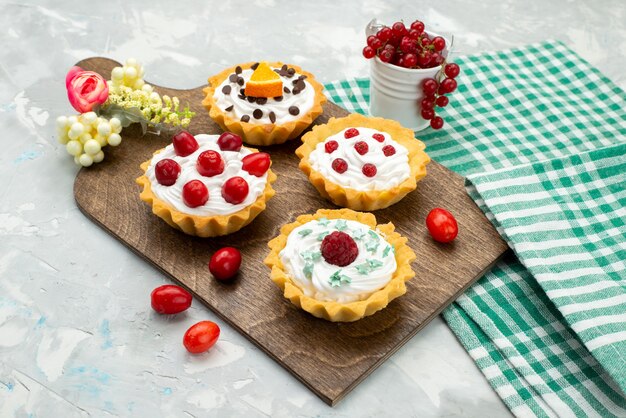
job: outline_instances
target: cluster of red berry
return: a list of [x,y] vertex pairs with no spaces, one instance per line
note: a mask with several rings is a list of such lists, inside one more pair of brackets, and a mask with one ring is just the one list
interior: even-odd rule
[[[348,163],[342,158],[336,158],[331,162],[331,167],[337,172],[341,174],[348,170]],[[365,163],[362,167],[362,173],[367,177],[374,177],[377,173],[377,169],[375,165],[370,163]],[[355,151],[361,155],[366,155],[369,151],[369,145],[364,141],[359,141],[354,144]],[[325,152],[331,154],[339,148],[338,142],[334,140],[331,140],[325,143]],[[344,133],[344,137],[347,139],[360,135],[360,132],[355,128],[349,128]],[[396,152],[395,148],[391,145],[385,145],[382,149],[384,155],[388,157],[395,154]],[[372,137],[379,142],[383,142],[385,138],[382,134],[376,133]]]
[[420,104],[421,108],[421,115],[425,120],[430,120],[430,124],[433,129],[439,129],[443,126],[444,122],[441,117],[436,115],[435,106],[444,107],[450,102],[446,94],[451,93],[456,90],[457,86],[456,78],[460,71],[458,64],[454,63],[448,63],[443,68],[443,79],[439,81],[434,78],[428,78],[422,82],[422,89],[424,96]]

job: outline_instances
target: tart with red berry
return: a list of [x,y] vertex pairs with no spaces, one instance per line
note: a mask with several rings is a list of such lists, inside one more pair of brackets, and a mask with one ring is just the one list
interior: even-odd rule
[[271,162],[269,154],[242,146],[242,140],[238,135],[228,132],[218,135],[192,135],[184,131],[174,136],[173,143],[155,153],[152,159],[140,165],[144,173],[136,182],[144,188],[139,197],[152,207],[153,213],[163,219],[170,225],[188,234],[203,237],[221,236],[235,232],[248,224],[266,208],[266,202],[275,194],[271,185],[276,179],[276,175],[270,170]]
[[377,225],[375,215],[368,213],[356,212],[349,209],[332,210],[322,209],[311,215],[300,215],[295,222],[282,226],[280,235],[269,242],[270,252],[264,262],[271,270],[271,279],[280,287],[284,294],[293,304],[317,317],[336,322],[351,322],[373,314],[384,308],[394,299],[406,293],[405,282],[415,275],[410,265],[416,256],[406,243],[407,239],[395,232],[393,224]]
[[295,152],[301,160],[299,166],[321,195],[339,206],[357,210],[371,211],[385,208],[399,201],[417,187],[417,182],[426,175],[426,165],[430,162],[430,158],[424,151],[425,145],[414,137],[413,131],[403,127],[397,122],[381,118],[370,118],[356,113],[343,118],[331,118],[327,124],[316,126],[302,137],[303,144]]
[[326,100],[322,85],[316,81],[313,75],[296,66],[275,62],[271,63],[259,62],[237,65],[209,78],[209,85],[204,90],[206,96],[202,103],[208,111],[211,118],[224,129],[240,135],[247,144],[258,145],[266,145],[279,144],[296,137],[309,126],[322,112],[322,105]]

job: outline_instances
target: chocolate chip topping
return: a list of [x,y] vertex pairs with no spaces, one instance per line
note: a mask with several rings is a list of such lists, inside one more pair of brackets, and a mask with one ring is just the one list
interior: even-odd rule
[[300,89],[296,87],[294,87],[292,91],[293,95],[296,95],[300,93]]
[[283,100],[283,97],[281,96],[276,96],[278,97],[274,97],[274,100],[277,102],[279,102]]
[[225,85],[222,89],[222,93],[226,95],[229,95],[231,93],[231,89],[232,90],[230,85]]
[[288,66],[285,64],[283,64],[281,68],[281,72],[282,71],[284,72],[288,70]]
[[284,93],[288,94],[292,92],[290,90],[289,88],[285,86],[283,89]]
[[259,65],[259,62],[254,63],[250,68],[253,70],[256,70]]
[[306,86],[305,82],[301,79],[296,83],[295,87],[299,90],[301,91],[305,89],[306,87]]
[[236,74],[240,74],[242,73],[242,69],[241,66],[236,66],[235,71]]
[[257,100],[256,99],[255,97],[248,96],[247,98],[248,102],[253,103]]
[[242,88],[239,90],[239,94],[246,96],[245,95],[245,90],[246,89]]
[[229,76],[229,81],[233,83],[237,82],[238,76],[238,75],[234,73]]
[[287,72],[289,76],[293,76],[295,73],[295,69],[293,68],[289,68],[287,71]]
[[232,105],[230,106],[226,108],[225,107],[225,111],[229,112],[233,110],[234,106],[235,105]]
[[271,123],[275,123],[276,119],[276,116],[274,112],[273,111],[269,113],[269,118],[271,122]]
[[288,110],[291,115],[295,116],[299,114],[299,108],[296,106],[290,106]]
[[246,98],[245,94],[240,94],[239,93],[238,98],[242,100],[246,100]]
[[245,81],[244,78],[240,77],[237,80],[237,84],[241,86],[243,86]]
[[267,103],[267,98],[263,97],[259,97],[256,99],[256,103],[260,105],[263,105]]
[[256,119],[260,119],[263,115],[263,111],[260,109],[255,109],[253,112],[253,117]]
[[243,115],[240,120],[242,121],[240,122],[249,122],[250,118],[250,116],[248,115]]

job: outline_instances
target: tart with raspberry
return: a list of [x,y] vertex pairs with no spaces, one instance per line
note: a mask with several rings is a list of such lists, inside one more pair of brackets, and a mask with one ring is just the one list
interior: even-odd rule
[[356,113],[343,118],[331,118],[327,124],[316,126],[302,137],[303,144],[295,151],[301,160],[299,166],[322,196],[339,206],[357,210],[372,211],[388,207],[398,202],[417,187],[417,182],[426,176],[426,165],[430,162],[430,158],[424,151],[425,145],[415,138],[412,130],[402,127],[398,122],[381,118],[370,118]]
[[242,140],[238,135],[228,132],[218,135],[201,134],[194,136],[184,131],[174,136],[172,144],[156,152],[152,158],[140,165],[144,173],[136,182],[143,187],[140,198],[152,207],[152,212],[172,226],[188,234],[203,237],[221,236],[235,232],[247,225],[266,208],[266,203],[275,193],[271,185],[276,179],[276,175],[270,170],[271,162],[269,154],[242,146]]
[[264,262],[271,270],[271,279],[280,287],[284,294],[293,304],[317,317],[336,322],[352,322],[373,314],[384,308],[394,299],[406,293],[405,282],[415,275],[410,265],[416,256],[406,243],[407,239],[395,232],[393,223],[377,225],[375,215],[368,213],[356,212],[349,209],[332,210],[322,209],[311,215],[300,215],[295,222],[282,226],[280,235],[269,242],[270,252]]
[[322,104],[326,102],[323,87],[311,74],[294,65],[289,65],[278,62],[266,63],[251,62],[226,69],[208,80],[209,84],[204,90],[206,96],[202,103],[209,112],[209,116],[225,130],[233,132],[241,136],[245,143],[253,145],[269,145],[283,143],[300,135],[322,112]]

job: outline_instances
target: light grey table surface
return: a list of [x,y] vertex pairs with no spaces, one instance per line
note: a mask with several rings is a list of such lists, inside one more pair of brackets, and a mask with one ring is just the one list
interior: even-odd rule
[[[73,113],[65,94],[64,75],[77,60],[92,56],[107,56],[121,61],[132,56],[144,63],[149,83],[187,89],[204,83],[209,75],[235,63],[257,59],[280,60],[301,65],[324,81],[367,74],[368,63],[361,56],[364,26],[374,15],[385,21],[420,17],[432,30],[455,33],[458,54],[513,47],[550,38],[562,40],[618,84],[626,88],[626,2],[618,0],[598,2],[505,0],[416,2],[359,0],[302,2],[270,0],[242,1],[114,1],[88,2],[54,0],[43,2],[0,2],[0,119],[2,152],[0,156],[0,417],[135,416],[139,417],[230,416],[420,416],[509,416],[508,411],[440,317],[432,322],[334,408],[328,407],[280,366],[196,301],[189,311],[174,318],[159,317],[149,308],[149,291],[169,280],[79,213],[71,192],[77,168],[55,137],[54,120],[60,115]],[[222,324],[221,340],[208,354],[195,357],[187,355],[180,341],[189,325],[206,318]]]

